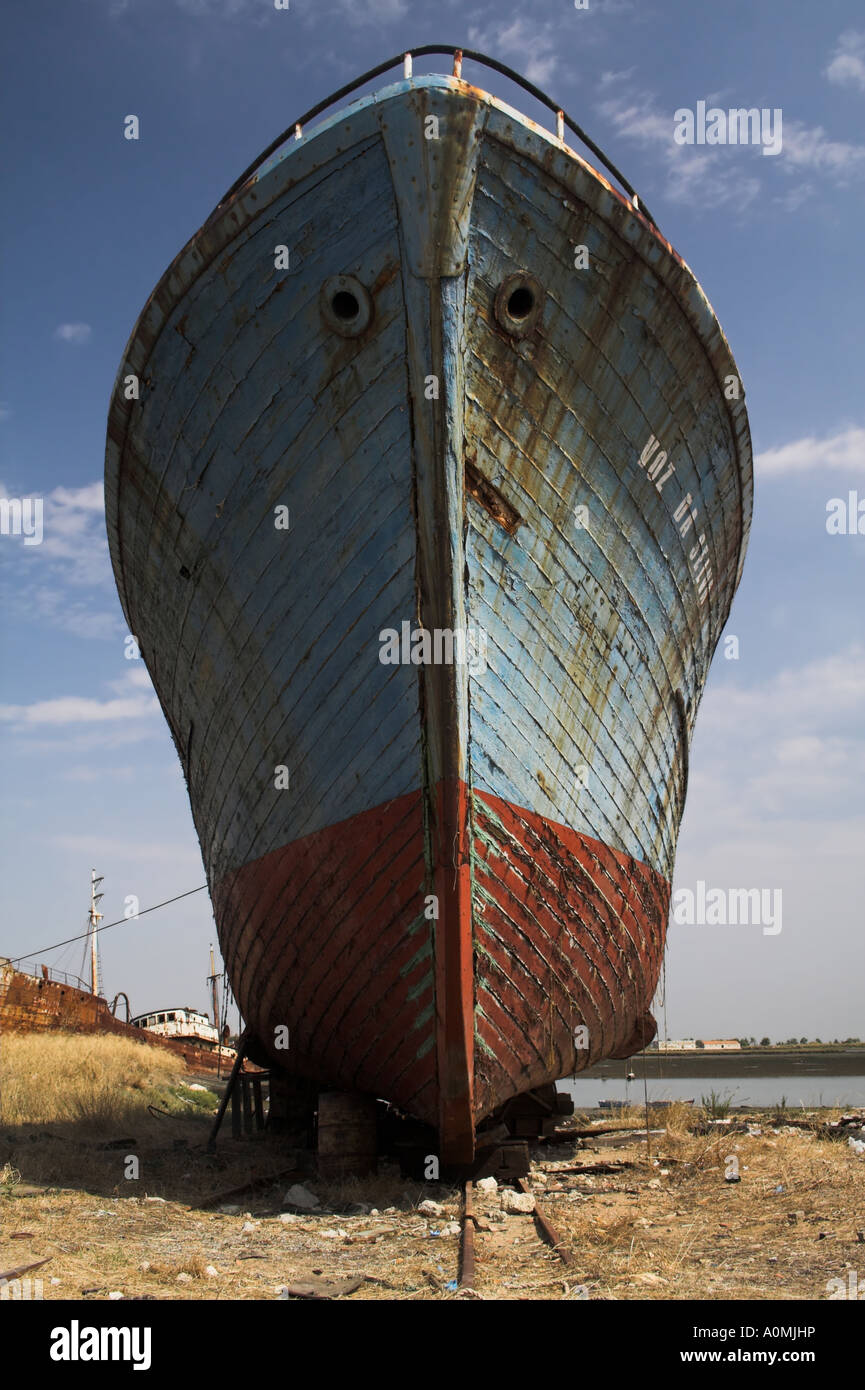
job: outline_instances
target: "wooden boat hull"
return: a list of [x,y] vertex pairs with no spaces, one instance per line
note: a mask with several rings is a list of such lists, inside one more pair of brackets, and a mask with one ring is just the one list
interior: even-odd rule
[[[746,412],[729,348],[693,276],[646,220],[572,151],[506,106],[456,78],[409,79],[355,104],[279,154],[212,216],[162,278],[127,345],[110,412],[105,486],[109,539],[120,595],[183,761],[226,965],[244,1018],[275,1065],[326,1084],[381,1095],[438,1128],[443,1158],[470,1159],[477,1124],[511,1096],[609,1056],[627,1056],[650,1040],[691,732],[707,672],[740,576],[752,496]],[[435,634],[463,635],[453,659]]]

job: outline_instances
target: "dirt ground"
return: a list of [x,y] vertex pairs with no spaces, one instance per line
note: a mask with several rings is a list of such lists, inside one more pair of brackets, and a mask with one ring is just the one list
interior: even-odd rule
[[[399,1300],[454,1299],[827,1299],[855,1270],[859,1289],[865,1287],[865,1158],[847,1144],[759,1114],[689,1131],[704,1116],[677,1106],[660,1135],[636,1137],[623,1116],[621,1133],[534,1148],[529,1184],[572,1259],[567,1266],[541,1238],[532,1214],[504,1215],[501,1192],[475,1193],[477,1274],[474,1293],[458,1289],[461,1193],[451,1186],[402,1180],[394,1168],[374,1178],[328,1185],[313,1177],[283,1177],[209,1208],[202,1203],[258,1175],[266,1177],[286,1169],[286,1150],[275,1138],[220,1139],[214,1156],[204,1149],[210,1115],[187,1108],[171,1115],[147,1110],[133,1132],[105,1140],[63,1125],[0,1125],[0,1273],[47,1259],[30,1277],[41,1279],[44,1299],[276,1299],[301,1286],[323,1296]],[[310,1214],[284,1204],[286,1190],[298,1180],[321,1202]],[[442,1214],[426,1215],[417,1209],[427,1199],[440,1203]],[[829,1117],[828,1112],[796,1114],[798,1124]],[[610,1165],[612,1173],[585,1173],[586,1165]],[[138,1178],[128,1176],[130,1155],[138,1158]],[[728,1181],[738,1164],[739,1182]]]

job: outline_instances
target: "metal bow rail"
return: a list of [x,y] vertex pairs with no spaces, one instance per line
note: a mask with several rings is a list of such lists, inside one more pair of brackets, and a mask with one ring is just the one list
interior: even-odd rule
[[244,171],[223,196],[217,206],[217,212],[247,182],[273,153],[290,138],[302,139],[304,127],[325,111],[373,79],[402,64],[405,78],[412,77],[413,58],[431,55],[447,55],[453,58],[453,77],[462,78],[462,60],[468,59],[492,70],[509,79],[556,115],[556,137],[563,141],[565,128],[569,129],[601,163],[626,192],[634,208],[657,230],[657,223],[633,187],[597,145],[567,113],[545,93],[510,67],[476,51],[449,46],[425,45],[396,55],[363,74],[314,106],[295,121],[267,147],[263,153]]

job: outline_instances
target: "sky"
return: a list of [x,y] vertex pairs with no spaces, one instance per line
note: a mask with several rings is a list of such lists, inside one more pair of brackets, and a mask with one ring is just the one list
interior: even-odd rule
[[[426,43],[461,44],[499,58],[551,94],[623,171],[700,281],[726,332],[745,386],[756,460],[755,515],[744,576],[726,629],[714,661],[696,728],[673,890],[781,889],[781,928],[671,923],[664,997],[656,1011],[669,1037],[865,1037],[862,982],[865,977],[865,620],[865,533],[830,534],[826,524],[853,492],[865,507],[862,230],[865,196],[865,12],[858,0],[732,0],[720,7],[669,0],[545,0],[541,3],[380,0],[253,0],[75,0],[47,8],[13,0],[3,8],[9,56],[2,85],[3,179],[0,338],[0,497],[45,499],[42,544],[0,534],[1,955],[29,954],[78,975],[82,943],[52,953],[41,949],[85,929],[91,867],[103,875],[105,922],[121,918],[132,895],[143,909],[205,883],[178,759],[142,663],[130,663],[105,540],[102,483],[107,406],[125,342],[152,287],[238,174],[304,110],[387,57]],[[107,931],[101,941],[105,993],[128,992],[135,1012],[178,1004],[207,1007],[208,946],[216,937],[206,891]],[[769,156],[757,145],[676,143],[674,113],[708,106],[782,111],[782,150]],[[549,127],[550,116],[503,79],[466,64],[463,74]],[[140,139],[123,138],[127,115],[139,116]],[[424,59],[415,71],[442,71],[446,60]]]

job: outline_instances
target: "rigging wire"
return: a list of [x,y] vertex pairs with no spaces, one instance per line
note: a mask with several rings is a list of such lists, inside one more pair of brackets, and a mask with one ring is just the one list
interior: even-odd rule
[[84,938],[84,943],[82,947],[81,960],[77,975],[78,980],[84,980],[84,973],[86,965],[87,949],[87,936],[89,936],[89,931]]
[[[205,884],[147,908],[140,910],[135,917],[124,917],[115,921],[96,928],[96,933],[101,933],[112,927],[133,921],[140,917],[206,889],[207,885]],[[18,957],[10,959],[9,963],[14,966],[21,961],[43,955],[67,945],[73,942],[86,939],[91,934],[89,930],[49,946],[29,951]]]

